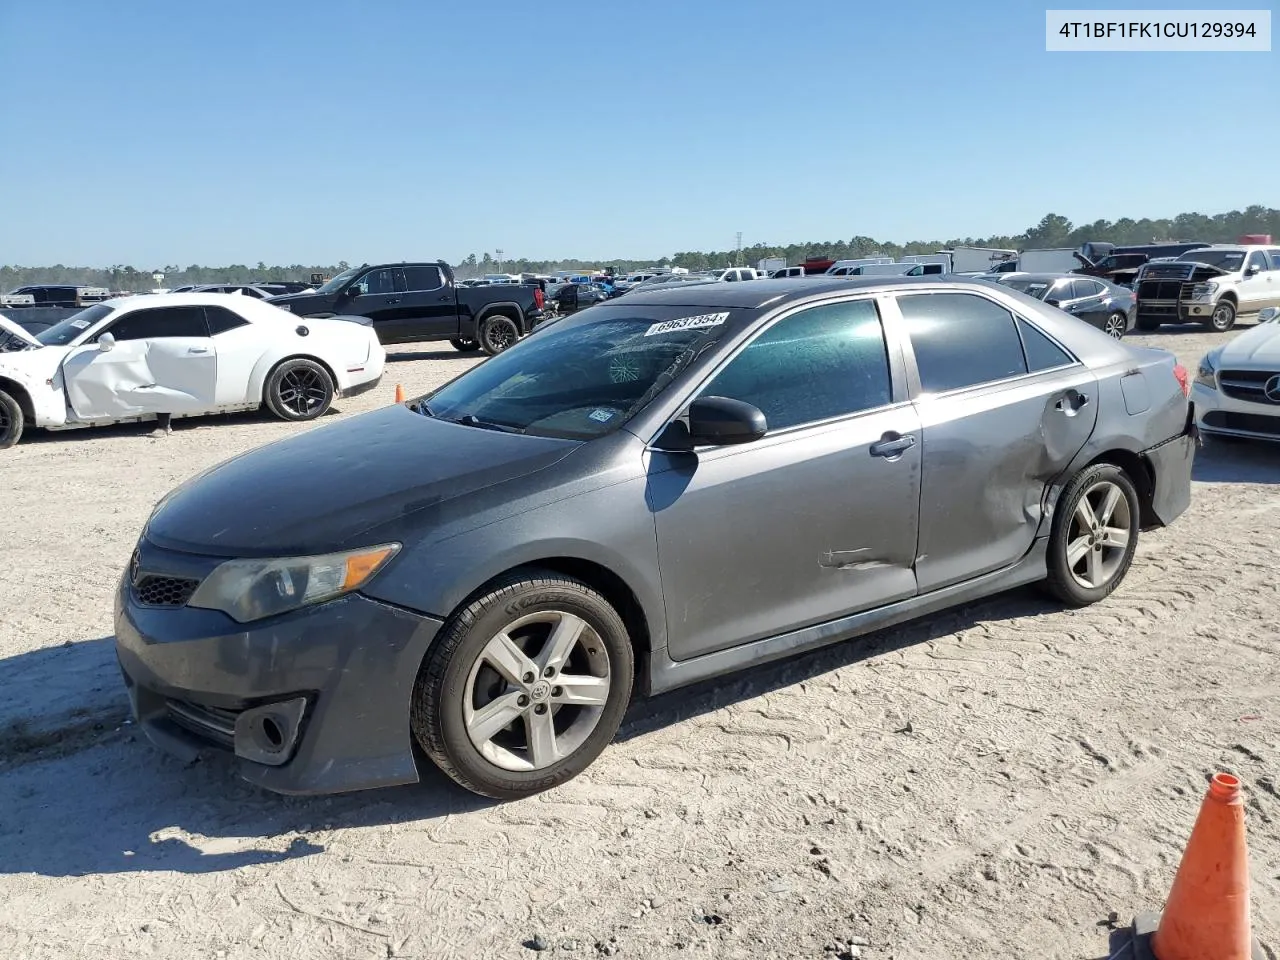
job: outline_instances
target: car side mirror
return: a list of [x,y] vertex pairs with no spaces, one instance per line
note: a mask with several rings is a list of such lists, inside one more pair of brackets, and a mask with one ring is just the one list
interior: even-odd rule
[[1260,267],[1256,264],[1252,264],[1246,268],[1245,273],[1246,276],[1251,276],[1255,275],[1260,272]]
[[677,421],[663,433],[659,446],[688,450],[700,445],[724,446],[749,442],[765,437],[768,428],[765,415],[760,409],[748,403],[731,398],[711,396],[695,399],[687,410],[687,422]]
[[1061,301],[1055,298],[1051,298],[1044,301],[1047,305],[1055,307],[1060,307]]
[[362,291],[358,284],[352,284],[344,289],[343,294],[344,297],[355,297],[361,295]]
[[109,352],[114,348],[116,341],[113,335],[109,332],[104,332],[98,339],[97,344],[100,352]]

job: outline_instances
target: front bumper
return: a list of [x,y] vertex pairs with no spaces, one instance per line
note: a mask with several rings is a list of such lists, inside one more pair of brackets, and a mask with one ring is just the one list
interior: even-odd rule
[[[212,746],[233,752],[243,779],[285,795],[331,793],[416,782],[418,775],[409,720],[411,697],[418,670],[441,621],[355,594],[252,624],[239,624],[219,612],[186,607],[159,607],[140,604],[127,573],[117,590],[115,609],[116,648],[136,721],[154,744],[187,759]],[[219,561],[160,550],[144,542],[139,553],[139,573],[199,579]]]
[[1197,425],[1204,434],[1232,436],[1275,442],[1280,442],[1280,404],[1258,403],[1237,399],[1199,383],[1193,383],[1191,398],[1194,406]]
[[1180,323],[1206,322],[1211,318],[1216,304],[1211,301],[1173,301],[1143,300],[1138,302],[1137,315],[1139,319],[1171,324]]

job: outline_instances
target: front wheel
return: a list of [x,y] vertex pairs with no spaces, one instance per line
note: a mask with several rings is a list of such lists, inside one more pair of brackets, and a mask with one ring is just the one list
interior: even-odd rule
[[1085,470],[1070,482],[1061,497],[1055,510],[1048,549],[1048,574],[1046,585],[1051,593],[1069,606],[1080,607],[1102,600],[1115,590],[1127,573],[1136,550],[1140,523],[1140,503],[1134,484],[1123,470],[1111,464],[1099,464]]
[[266,404],[273,414],[283,420],[298,422],[312,420],[322,415],[329,409],[335,394],[333,379],[322,365],[311,360],[296,358],[285,361],[274,369],[269,377],[264,391]]
[[21,407],[14,397],[0,390],[0,449],[6,449],[13,446],[19,441],[24,429],[24,415]]
[[627,631],[616,610],[598,593],[583,582],[548,571],[530,571],[510,577],[451,617],[433,644],[416,681],[410,721],[417,742],[444,773],[464,788],[483,796],[506,800],[524,798],[558,785],[580,774],[613,739],[630,699],[634,673],[634,655]]
[[1216,332],[1226,332],[1234,326],[1236,318],[1236,306],[1226,299],[1215,304],[1212,314],[1206,325]]
[[457,351],[466,353],[478,351],[480,348],[480,344],[474,340],[462,338],[452,338],[448,341]]
[[520,329],[516,321],[507,315],[492,315],[481,322],[479,333],[479,343],[482,350],[489,356],[497,355],[512,346],[520,338]]
[[1110,315],[1107,319],[1103,328],[1105,333],[1112,338],[1119,340],[1123,338],[1125,334],[1127,326],[1127,316],[1119,311]]

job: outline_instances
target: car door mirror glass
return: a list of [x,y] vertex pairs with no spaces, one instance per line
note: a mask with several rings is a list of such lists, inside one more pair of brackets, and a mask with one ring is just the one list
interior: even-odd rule
[[768,430],[765,414],[753,405],[739,400],[723,397],[710,396],[695,399],[689,407],[687,429],[689,440],[692,445],[726,445],[750,442],[762,438]]
[[1061,301],[1056,298],[1049,298],[1044,301],[1047,305],[1055,307],[1061,307]]
[[98,339],[97,344],[100,352],[108,352],[114,348],[116,341],[113,335],[109,332],[104,332]]

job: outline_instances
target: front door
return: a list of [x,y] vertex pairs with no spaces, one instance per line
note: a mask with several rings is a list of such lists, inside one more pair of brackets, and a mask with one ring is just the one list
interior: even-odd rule
[[919,546],[915,569],[921,594],[1011,565],[1028,553],[1041,523],[1046,487],[1060,476],[1091,435],[1099,406],[1094,375],[1039,329],[987,297],[968,293],[921,293],[897,297],[918,376],[920,395],[915,404],[921,419],[922,460]]
[[894,395],[882,326],[873,300],[862,299],[808,308],[776,320],[727,362],[697,394],[730,397],[754,404],[765,413],[769,430],[763,439],[738,446],[701,448],[694,454],[650,453],[648,500],[655,517],[670,656],[682,660],[913,597],[920,468],[917,418],[911,406]]
[[215,409],[217,354],[201,306],[185,306],[132,310],[117,319],[105,329],[116,340],[112,349],[103,351],[97,341],[73,349],[63,361],[62,370],[68,405],[78,421],[116,420],[157,413],[203,413]]
[[1273,291],[1274,287],[1266,255],[1261,250],[1255,250],[1248,255],[1243,266],[1243,278],[1239,283],[1237,289],[1239,300],[1239,314],[1253,314],[1272,304]]
[[385,267],[370,270],[349,286],[334,308],[338,315],[349,314],[370,318],[381,343],[397,342],[397,334],[403,331],[406,307],[403,303],[404,284],[402,271],[396,268]]

